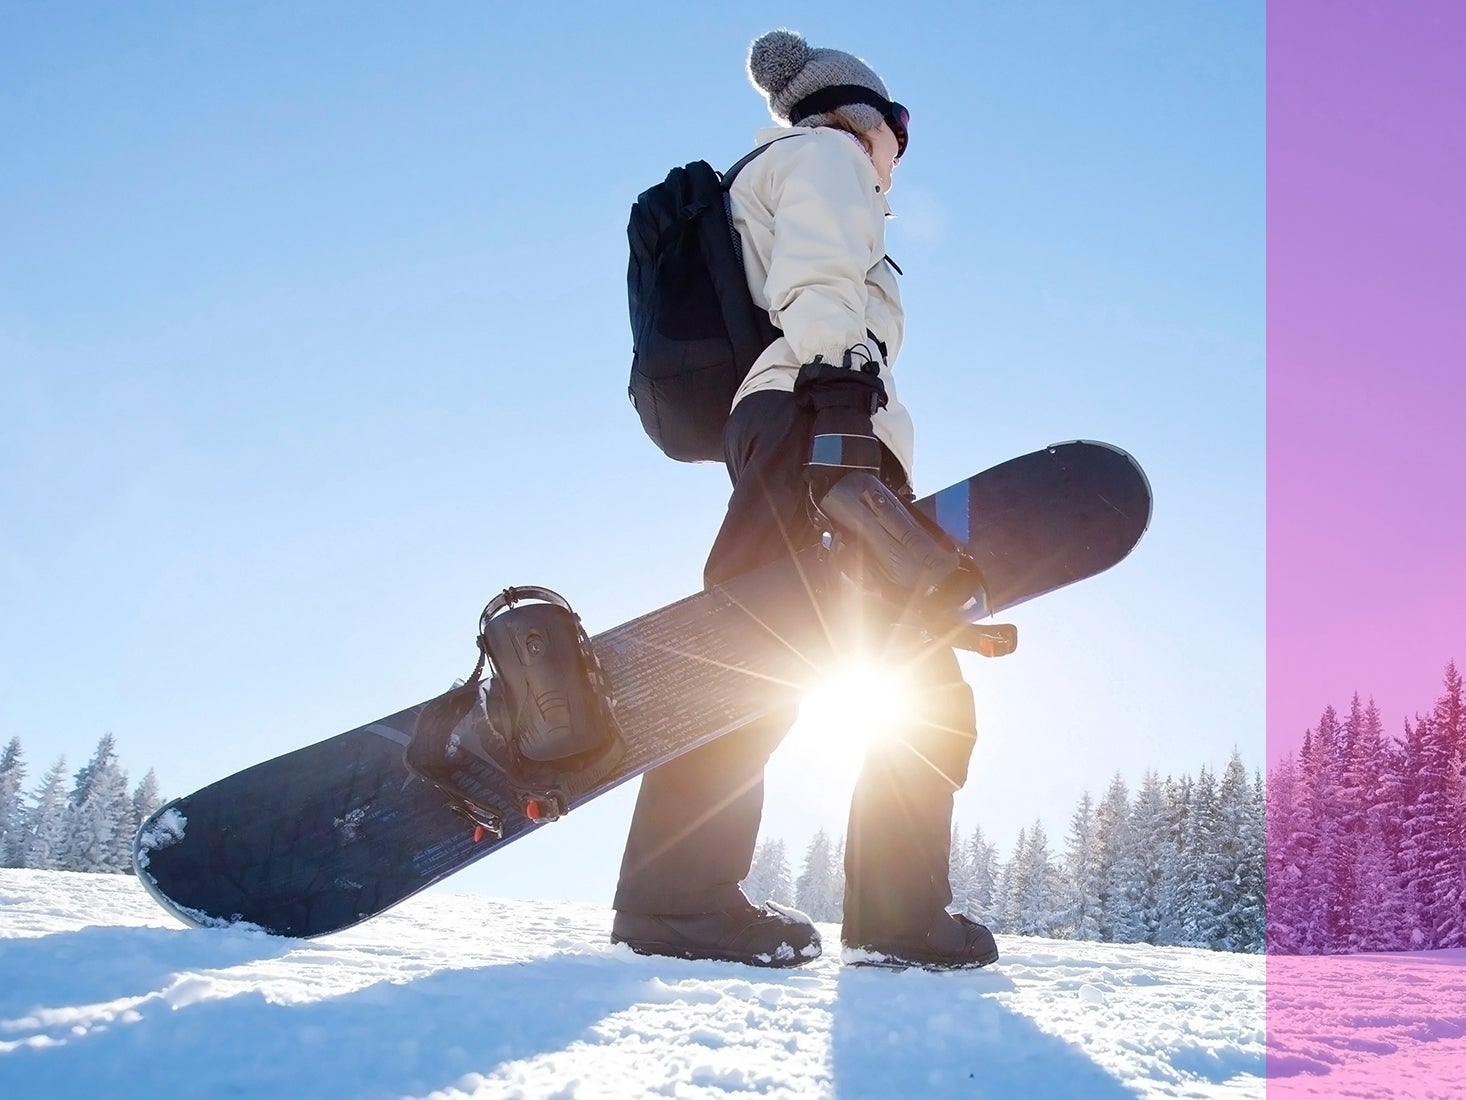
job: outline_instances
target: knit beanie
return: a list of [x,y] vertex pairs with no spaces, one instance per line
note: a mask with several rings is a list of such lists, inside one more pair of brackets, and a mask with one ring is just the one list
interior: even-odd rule
[[[827,48],[811,48],[803,36],[793,30],[779,29],[762,35],[752,43],[747,64],[749,79],[766,98],[772,118],[783,125],[791,125],[790,112],[795,105],[816,91],[838,85],[857,85],[873,91],[884,98],[890,98],[886,86],[864,61],[846,52]],[[883,118],[881,111],[867,104],[852,104],[838,109],[861,132],[877,129]],[[806,127],[830,125],[834,111],[808,116],[797,124]]]

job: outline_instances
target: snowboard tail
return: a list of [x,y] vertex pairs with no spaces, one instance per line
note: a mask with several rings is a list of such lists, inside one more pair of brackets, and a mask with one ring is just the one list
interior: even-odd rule
[[[188,924],[246,923],[280,934],[307,937],[334,932],[367,919],[541,826],[526,815],[502,761],[463,753],[453,781],[484,805],[496,807],[498,837],[454,811],[453,800],[408,769],[403,754],[429,701],[236,773],[163,807],[142,825],[134,845],[138,877],[158,902]],[[852,629],[861,602],[832,598],[839,580],[818,549],[684,599],[599,634],[591,640],[625,745],[601,782],[568,801],[567,810],[774,709],[795,707],[802,689],[817,680]],[[1127,556],[1149,525],[1152,498],[1144,473],[1129,455],[1106,444],[1081,441],[1055,445],[1004,463],[919,501],[916,506],[964,546],[982,572],[984,599],[970,613],[976,620],[1106,570]],[[481,707],[472,706],[456,728],[465,740]]]

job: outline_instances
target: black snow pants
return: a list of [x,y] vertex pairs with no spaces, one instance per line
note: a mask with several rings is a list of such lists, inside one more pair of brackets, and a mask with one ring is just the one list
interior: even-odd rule
[[[917,686],[908,720],[872,743],[853,795],[845,844],[846,884],[843,938],[848,942],[871,942],[927,928],[940,919],[951,898],[948,870],[953,793],[964,784],[976,735],[973,699],[950,647],[929,647],[908,658],[909,679]],[[742,904],[738,883],[748,875],[761,821],[765,764],[796,718],[798,698],[791,698],[789,709],[666,763],[643,777],[623,859],[614,905],[620,911],[669,915],[711,912]],[[788,391],[760,391],[737,404],[725,432],[725,458],[734,486],[726,516],[705,565],[706,584],[720,583],[814,544],[820,535],[807,517],[802,467],[808,442],[808,418]]]

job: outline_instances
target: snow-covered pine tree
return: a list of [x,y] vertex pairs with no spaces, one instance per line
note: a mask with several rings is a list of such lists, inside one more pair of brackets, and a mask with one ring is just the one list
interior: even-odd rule
[[1347,884],[1354,903],[1341,927],[1344,934],[1336,949],[1344,951],[1394,950],[1404,946],[1399,927],[1404,923],[1399,907],[1398,834],[1386,840],[1387,816],[1380,808],[1392,798],[1391,759],[1378,710],[1372,699],[1365,705],[1355,693],[1344,726],[1349,753],[1344,763],[1345,822],[1349,837],[1345,855],[1351,864],[1340,873]]
[[1265,952],[1267,915],[1266,888],[1266,781],[1260,768],[1255,768],[1249,798],[1248,810],[1251,824],[1251,834],[1257,838],[1256,848],[1248,857],[1248,862],[1244,875],[1244,895],[1248,900],[1248,907],[1253,915],[1245,945],[1239,950],[1260,954]]
[[1021,843],[1009,868],[1007,890],[1011,893],[1014,922],[1007,930],[1021,935],[1054,936],[1059,930],[1064,903],[1059,871],[1054,861],[1041,820],[1036,820],[1033,826],[1020,835]]
[[954,820],[949,841],[949,883],[952,895],[952,902],[949,908],[959,912],[964,906],[969,887],[970,869],[967,850],[961,841],[958,825]]
[[1095,810],[1092,798],[1086,790],[1071,819],[1064,864],[1065,870],[1063,880],[1066,897],[1065,913],[1061,923],[1067,937],[1082,940],[1098,940],[1101,935],[1100,899],[1104,884],[1101,856],[1096,833]]
[[64,854],[66,800],[65,795],[66,763],[64,756],[59,758],[43,778],[32,799],[32,804],[26,809],[18,866],[34,869],[49,870],[62,869]]
[[1355,903],[1348,830],[1350,810],[1345,782],[1348,754],[1347,735],[1335,709],[1326,705],[1317,726],[1306,737],[1300,759],[1300,795],[1307,812],[1303,819],[1311,826],[1310,843],[1306,848],[1306,863],[1301,885],[1307,896],[1307,907],[1312,913],[1304,943],[1308,952],[1333,952],[1348,942],[1351,918]]
[[795,893],[783,839],[771,838],[761,842],[755,850],[749,875],[741,885],[746,896],[757,905],[769,900],[788,905],[794,905]]
[[1175,873],[1176,850],[1167,818],[1165,790],[1157,774],[1151,770],[1145,774],[1132,806],[1126,841],[1120,855],[1118,881],[1123,884],[1126,900],[1125,919],[1117,921],[1112,931],[1117,942],[1157,943],[1161,928],[1163,905]]
[[1265,847],[1265,835],[1258,830],[1253,804],[1253,788],[1238,750],[1234,748],[1220,785],[1217,804],[1218,830],[1210,842],[1217,873],[1217,909],[1215,930],[1211,946],[1225,951],[1244,951],[1248,949],[1262,914],[1259,907],[1263,891],[1257,880],[1262,874],[1259,858]]
[[128,780],[117,759],[115,740],[111,734],[104,734],[87,765],[78,771],[65,814],[64,869],[85,872],[121,873],[130,866],[133,808],[127,787]]
[[997,846],[986,842],[980,826],[975,828],[966,845],[966,859],[968,874],[966,893],[960,900],[960,911],[992,929],[999,920],[999,883],[1001,871]]
[[1165,830],[1170,852],[1169,869],[1162,882],[1159,926],[1155,943],[1162,946],[1176,946],[1188,943],[1186,930],[1183,924],[1184,895],[1187,889],[1184,847],[1190,819],[1194,782],[1189,776],[1183,775],[1179,780],[1171,777],[1165,781]]
[[1406,884],[1402,856],[1408,781],[1403,769],[1403,743],[1385,735],[1380,713],[1372,698],[1365,709],[1365,735],[1360,742],[1369,748],[1371,759],[1361,760],[1361,766],[1375,775],[1360,853],[1361,864],[1357,876],[1364,933],[1359,949],[1382,952],[1408,949],[1416,920]]
[[827,922],[840,920],[843,898],[837,893],[833,849],[827,834],[821,829],[815,835],[806,851],[801,872],[795,884],[795,906],[816,921]]
[[1357,691],[1352,695],[1348,712],[1342,723],[1341,748],[1342,752],[1340,784],[1343,795],[1340,818],[1343,842],[1334,853],[1338,862],[1337,880],[1345,885],[1344,892],[1350,900],[1348,909],[1339,911],[1333,933],[1340,951],[1356,951],[1368,931],[1368,919],[1363,907],[1359,879],[1362,845],[1365,841],[1371,795],[1376,779],[1367,773],[1363,763],[1369,753],[1364,705]]
[[990,927],[994,932],[1016,933],[1021,925],[1023,858],[1028,848],[1027,829],[1021,827],[1012,854],[1001,866],[999,875],[995,919]]
[[163,804],[156,775],[154,769],[150,769],[132,792],[131,801],[132,810],[131,821],[132,829],[134,836],[138,827]]
[[1180,922],[1184,945],[1216,949],[1221,941],[1223,883],[1229,879],[1230,873],[1221,841],[1222,821],[1218,783],[1210,767],[1203,766],[1193,788],[1187,830],[1181,853]]
[[1266,829],[1267,907],[1267,952],[1281,954],[1295,954],[1301,951],[1305,930],[1303,917],[1298,911],[1299,882],[1301,878],[1300,826],[1299,819],[1304,812],[1299,796],[1299,773],[1294,755],[1289,754],[1273,767],[1267,787]]
[[1115,941],[1117,929],[1133,925],[1130,902],[1126,894],[1125,872],[1121,865],[1122,854],[1126,846],[1130,813],[1128,789],[1122,776],[1117,772],[1096,811],[1094,825],[1096,870],[1099,885],[1096,900],[1096,914],[1100,940]]
[[1422,774],[1432,753],[1429,718],[1417,714],[1415,722],[1406,721],[1399,759],[1401,796],[1401,814],[1399,826],[1399,859],[1404,899],[1407,910],[1405,934],[1408,950],[1429,949],[1432,944],[1429,926],[1429,899],[1427,878],[1428,860],[1421,857],[1418,834],[1428,828],[1434,796],[1428,778]]
[[1355,846],[1361,817],[1349,785],[1348,763],[1352,753],[1348,728],[1331,705],[1325,709],[1311,741],[1312,750],[1305,769],[1305,795],[1311,801],[1317,841],[1313,856],[1313,879],[1319,892],[1322,921],[1314,936],[1314,946],[1323,953],[1346,950],[1353,937],[1353,916],[1356,907],[1354,871]]
[[1456,787],[1461,767],[1459,759],[1466,739],[1466,705],[1461,678],[1453,662],[1446,668],[1445,689],[1430,715],[1417,719],[1417,734],[1406,747],[1416,795],[1407,815],[1407,833],[1403,853],[1406,872],[1415,887],[1420,927],[1417,948],[1432,949],[1466,946],[1466,925],[1461,914],[1466,888],[1466,858],[1460,850],[1461,825]]
[[1442,825],[1444,859],[1439,869],[1436,891],[1438,905],[1435,930],[1438,941],[1443,948],[1466,948],[1466,691],[1463,687],[1463,679],[1453,661],[1445,669],[1443,693],[1436,702],[1433,715],[1446,758],[1446,771],[1443,794],[1444,818]]
[[1454,867],[1448,874],[1444,904],[1447,920],[1439,929],[1443,942],[1452,947],[1466,947],[1466,745],[1454,751],[1451,759],[1447,795]]
[[18,737],[13,737],[0,756],[0,867],[19,867],[20,849],[24,831],[24,807],[22,790],[25,772],[25,764],[21,743]]

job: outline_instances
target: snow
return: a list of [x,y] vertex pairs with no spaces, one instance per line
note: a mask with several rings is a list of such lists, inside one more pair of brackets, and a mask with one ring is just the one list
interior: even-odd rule
[[1269,1008],[1268,1097],[1433,1097],[1445,1100],[1466,1096],[1466,948],[1409,953],[1318,956],[1271,956],[1267,963]]
[[148,857],[151,852],[168,847],[181,841],[184,837],[187,821],[186,817],[175,808],[169,808],[148,824],[136,837],[137,863],[144,868],[148,867]]
[[[602,906],[429,893],[353,930],[315,941],[293,941],[239,928],[188,930],[178,927],[129,876],[0,870],[0,1095],[319,1097],[893,1097],[1263,1097],[1265,960],[1256,955],[999,936],[1002,962],[986,970],[946,973],[842,967],[836,925],[823,925],[826,956],[803,968],[768,970],[723,963],[642,958],[607,942],[611,911]],[[1405,1027],[1390,1033],[1394,1044],[1457,1041],[1443,1021],[1413,1039]],[[1318,1063],[1326,1072],[1378,1052],[1336,1045]]]

